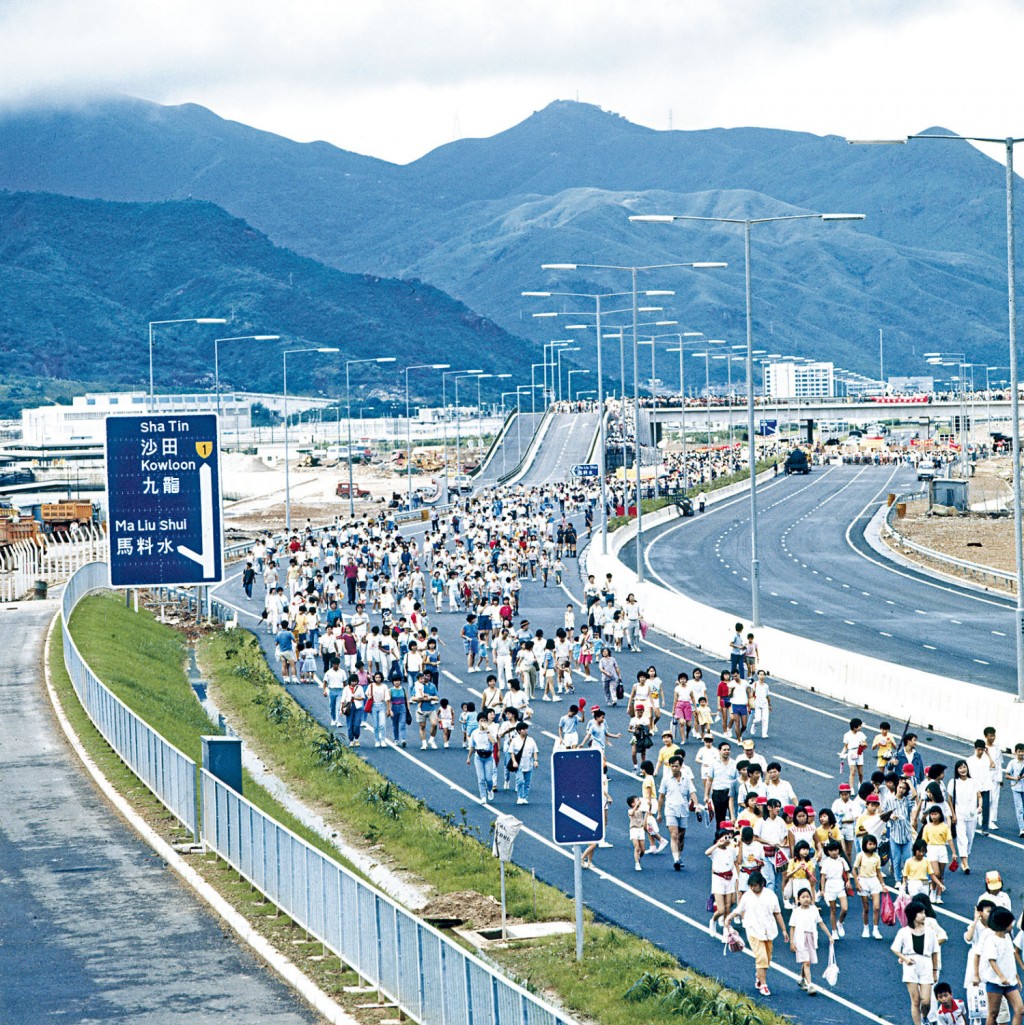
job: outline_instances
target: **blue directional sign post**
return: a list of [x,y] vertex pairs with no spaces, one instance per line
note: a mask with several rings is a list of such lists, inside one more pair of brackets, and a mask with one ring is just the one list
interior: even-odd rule
[[112,416],[106,419],[106,452],[110,581],[112,587],[143,587],[167,585],[210,585],[223,580],[222,534],[217,419],[215,413],[173,416]]
[[778,423],[777,419],[759,419],[759,427],[756,433],[761,436],[767,437],[770,436],[776,436],[778,432]]
[[575,464],[571,470],[572,475],[577,478],[595,478],[599,476],[599,465],[595,463],[589,463],[587,464]]
[[605,833],[604,822],[605,799],[604,788],[603,755],[599,750],[591,748],[560,751],[553,752],[551,765],[552,793],[553,836],[555,843],[574,846],[574,881],[576,912],[576,959],[581,962],[583,954],[583,892],[582,853],[584,845],[603,842]]

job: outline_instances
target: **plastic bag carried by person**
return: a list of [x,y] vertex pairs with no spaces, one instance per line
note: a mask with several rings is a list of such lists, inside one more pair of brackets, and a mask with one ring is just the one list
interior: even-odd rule
[[742,939],[736,929],[729,925],[724,936],[723,954],[730,952],[739,953],[744,950],[744,944]]
[[896,921],[895,907],[891,896],[888,891],[884,891],[881,898],[880,911],[880,915],[882,923],[887,926],[891,926],[895,925]]
[[896,922],[902,927],[906,926],[907,922],[906,913],[906,908],[910,902],[910,898],[906,893],[902,892],[897,896],[894,906],[894,911]]
[[823,977],[828,984],[833,987],[837,984],[839,972],[839,968],[836,960],[834,944],[830,944],[828,964],[823,972]]
[[648,633],[649,629],[649,625],[647,621],[643,619],[639,620],[639,627],[642,637],[646,640]]

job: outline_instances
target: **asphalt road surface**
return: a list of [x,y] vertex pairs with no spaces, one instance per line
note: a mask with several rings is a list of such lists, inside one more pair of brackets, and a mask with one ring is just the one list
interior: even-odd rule
[[209,912],[109,808],[58,733],[42,684],[41,651],[46,627],[57,606],[51,601],[3,607],[0,652],[0,956],[0,1020],[6,1025],[37,1025],[45,1021],[164,1025],[168,1023],[259,1022],[294,1025],[322,1020],[222,930]]
[[[612,803],[608,829],[613,848],[596,852],[595,870],[585,873],[585,900],[597,915],[652,940],[684,961],[744,992],[752,993],[753,967],[746,955],[723,955],[721,941],[708,936],[705,905],[710,889],[710,868],[703,852],[712,841],[711,831],[691,818],[682,873],[675,873],[667,855],[646,858],[643,872],[635,873],[626,829],[625,800],[632,793],[639,794],[639,781],[630,773],[630,748],[621,740],[609,743]],[[484,807],[478,803],[475,776],[456,740],[453,749],[421,752],[411,733],[408,749],[374,748],[367,730],[359,754],[438,812],[466,810],[468,821],[486,839],[496,812],[516,814],[526,825],[516,842],[514,861],[565,892],[572,893],[572,855],[551,843],[550,758],[557,721],[568,705],[534,702],[533,734],[541,752],[529,806],[516,806],[514,791],[499,791],[495,804]],[[839,986],[811,1000],[797,989],[793,955],[779,942],[768,981],[774,993],[767,1004],[808,1024],[907,1021],[907,996],[887,947],[895,930],[883,929],[888,943],[860,939],[860,901],[852,900],[846,938],[838,943]],[[830,806],[840,781],[837,753],[850,716],[859,713],[873,728],[878,718],[828,699],[777,684],[769,739],[757,738],[757,749],[769,759],[778,758],[799,795]],[[1000,808],[1003,833],[976,839],[972,877],[954,876],[938,918],[951,937],[943,952],[945,976],[961,989],[967,949],[960,939],[983,887],[984,870],[999,866],[1018,913],[1024,890],[1024,843],[1017,840],[1008,792]],[[627,685],[639,669],[655,663],[668,688],[679,671],[701,664],[708,680],[723,666],[652,631],[641,655],[623,653],[618,656]],[[458,708],[465,699],[478,701],[485,674],[467,674],[459,636],[463,615],[444,613],[432,616],[444,642],[441,691]],[[564,582],[571,591],[526,581],[522,593],[522,615],[550,636],[561,623],[567,602],[582,597],[574,562]],[[236,574],[221,586],[217,596],[241,609],[241,624],[255,627],[263,594],[246,603]],[[948,763],[966,752],[961,742],[922,734],[924,760]],[[319,688],[306,685],[287,689],[324,724],[328,722],[327,703]],[[576,677],[577,697],[604,704],[600,686]],[[623,732],[627,720],[624,704],[609,710],[609,731]],[[258,635],[272,657],[272,641],[264,629]],[[827,948],[822,946],[816,978],[824,966]],[[697,744],[688,744],[688,762],[692,763]]]
[[572,466],[587,462],[598,426],[597,412],[581,413],[557,413],[553,415],[542,445],[523,477],[518,483],[528,486],[565,481],[569,476]]
[[474,478],[474,486],[494,486],[499,478],[515,469],[530,443],[538,426],[543,418],[543,413],[525,413],[515,415],[510,427],[496,451],[478,477]]
[[[913,469],[854,465],[818,467],[808,476],[777,477],[759,489],[758,521],[761,570],[761,617],[764,624],[910,667],[1005,690],[1014,690],[1016,674],[1011,600],[941,581],[880,556],[864,539],[864,529],[889,492],[917,490]],[[645,533],[645,561],[652,580],[750,621],[749,503],[746,494],[703,513]],[[634,565],[634,544],[622,550],[625,562]]]

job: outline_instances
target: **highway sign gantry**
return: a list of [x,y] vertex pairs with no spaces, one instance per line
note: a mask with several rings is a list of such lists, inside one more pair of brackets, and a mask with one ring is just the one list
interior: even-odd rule
[[572,466],[571,471],[572,475],[577,478],[595,478],[599,476],[599,465],[595,463],[589,463],[585,464],[576,464]]
[[110,580],[111,587],[139,587],[169,585],[203,585],[221,582],[223,575],[222,536],[217,418],[215,414],[164,416],[111,416],[106,419],[106,459]]

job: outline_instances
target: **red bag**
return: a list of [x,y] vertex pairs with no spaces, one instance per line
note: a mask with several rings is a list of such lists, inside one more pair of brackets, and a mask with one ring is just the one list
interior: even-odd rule
[[957,872],[960,868],[958,859],[954,857],[948,866],[950,872]]
[[907,893],[901,892],[898,896],[894,904],[894,913],[896,921],[901,927],[906,926],[907,922],[906,913],[906,908],[910,902],[910,898]]
[[881,897],[880,910],[880,917],[883,924],[887,926],[894,926],[896,921],[895,907],[891,896],[888,891],[884,891]]
[[364,713],[368,714],[372,712],[373,707],[374,703],[372,696],[366,699],[364,706]]

